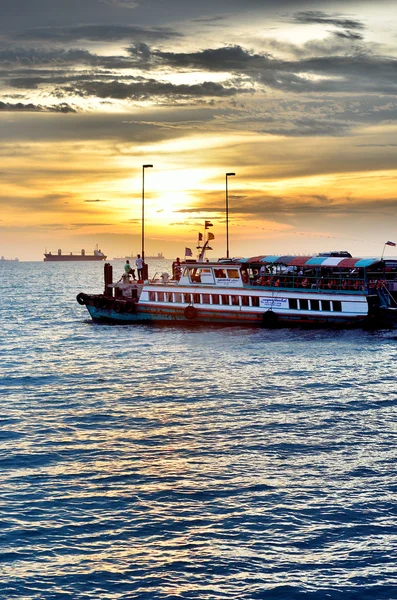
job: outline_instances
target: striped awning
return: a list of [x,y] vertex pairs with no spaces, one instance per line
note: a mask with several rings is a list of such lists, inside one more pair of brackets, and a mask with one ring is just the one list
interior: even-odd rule
[[283,255],[279,256],[271,255],[264,255],[241,259],[241,263],[248,264],[280,264],[286,266],[310,267],[355,268],[367,268],[381,262],[378,258],[354,258],[323,256],[295,256]]

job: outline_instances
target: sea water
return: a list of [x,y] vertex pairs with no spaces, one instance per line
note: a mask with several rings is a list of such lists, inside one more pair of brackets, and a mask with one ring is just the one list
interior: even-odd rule
[[[103,263],[30,263],[0,264],[1,320],[0,369],[0,539],[0,597],[6,599],[118,599],[328,599],[397,599],[396,456],[396,332],[273,330],[237,327],[154,325],[113,326],[92,323],[85,308],[75,302],[76,293],[103,291]],[[151,263],[150,273],[170,271],[170,262]],[[114,262],[116,279],[122,275],[123,262]]]

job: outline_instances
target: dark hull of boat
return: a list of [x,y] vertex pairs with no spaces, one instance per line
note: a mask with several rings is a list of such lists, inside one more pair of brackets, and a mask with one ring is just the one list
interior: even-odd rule
[[173,307],[157,307],[149,306],[130,301],[119,300],[110,302],[104,296],[85,296],[85,305],[92,319],[96,322],[122,325],[145,323],[214,324],[230,326],[256,326],[270,328],[286,327],[331,328],[351,328],[358,327],[374,329],[397,327],[397,319],[395,315],[386,314],[351,316],[335,315],[331,316],[286,314],[286,312],[274,312],[270,310],[256,311],[241,311],[237,310],[223,311],[199,308],[193,306]]

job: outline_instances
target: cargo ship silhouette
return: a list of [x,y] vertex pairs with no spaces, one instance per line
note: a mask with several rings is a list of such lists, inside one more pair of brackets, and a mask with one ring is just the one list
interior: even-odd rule
[[44,253],[44,262],[54,262],[85,261],[100,261],[104,260],[108,257],[99,249],[94,250],[93,254],[86,254],[84,249],[82,249],[80,254],[75,254],[71,253],[67,254],[62,254],[61,249],[58,249],[57,254],[48,253]]

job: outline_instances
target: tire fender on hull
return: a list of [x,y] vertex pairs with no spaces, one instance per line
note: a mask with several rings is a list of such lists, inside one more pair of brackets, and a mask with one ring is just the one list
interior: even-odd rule
[[132,301],[127,301],[125,304],[125,305],[124,309],[126,313],[132,314],[136,313],[136,303],[135,303]]
[[125,303],[118,300],[116,300],[114,304],[114,311],[117,313],[121,313],[125,312],[125,308],[126,304]]
[[86,305],[88,300],[88,295],[83,293],[79,293],[76,297],[76,301],[81,305]]
[[97,301],[97,304],[95,304],[96,307],[102,309],[107,309],[108,307],[108,299],[104,296],[100,297],[99,297]]
[[195,307],[191,305],[190,305],[185,308],[184,313],[185,318],[189,320],[194,320],[197,316],[197,311]]
[[278,327],[279,321],[278,315],[271,310],[268,310],[263,314],[262,321],[264,327],[270,328],[274,328]]

